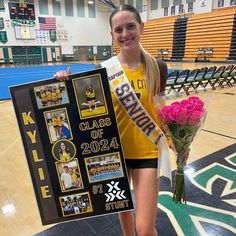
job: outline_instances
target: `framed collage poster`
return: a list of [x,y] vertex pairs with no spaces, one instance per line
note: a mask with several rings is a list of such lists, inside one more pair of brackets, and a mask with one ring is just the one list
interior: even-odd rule
[[71,75],[68,81],[60,82],[55,79],[45,80],[11,87],[10,91],[21,135],[32,180],[43,225],[71,220],[79,219],[125,211],[133,209],[133,204],[118,130],[108,81],[105,68],[94,70]]

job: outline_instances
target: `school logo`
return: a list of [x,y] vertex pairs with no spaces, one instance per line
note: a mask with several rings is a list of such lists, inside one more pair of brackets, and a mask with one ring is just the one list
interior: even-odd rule
[[106,198],[107,196],[106,202],[111,202],[117,199],[119,200],[126,199],[125,194],[124,196],[125,190],[121,190],[118,186],[119,182],[112,181],[106,185],[109,187],[108,192],[109,193],[105,193]]
[[170,223],[171,224],[162,226],[171,230],[164,235],[209,235],[209,232],[215,232],[215,235],[222,235],[227,236],[236,235],[236,172],[235,168],[236,164],[236,144],[234,144],[186,166],[186,178],[187,204],[175,204],[172,200],[172,194],[165,186],[165,182],[163,182],[162,187],[159,197],[159,207],[162,211],[159,217],[168,218]]

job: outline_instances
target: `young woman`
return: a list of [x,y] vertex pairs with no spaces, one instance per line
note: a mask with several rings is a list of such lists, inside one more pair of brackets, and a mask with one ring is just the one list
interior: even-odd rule
[[[155,226],[157,207],[158,191],[158,181],[157,177],[158,161],[158,152],[157,148],[132,122],[114,95],[112,94],[113,102],[121,138],[122,144],[130,181],[132,180],[133,186],[135,205],[135,217],[131,211],[119,213],[119,216],[124,236],[135,236],[135,231],[140,235],[156,236],[157,232]],[[165,84],[167,76],[167,65],[162,61],[158,61],[144,50],[140,44],[140,35],[143,33],[144,25],[137,10],[133,7],[129,5],[123,5],[115,8],[110,17],[111,34],[113,39],[120,47],[120,52],[117,57],[133,88],[142,105],[159,126],[160,122],[156,115],[155,108],[152,99],[154,95],[161,94],[165,89]],[[55,77],[59,80],[63,80],[68,79],[68,72],[58,72]]]
[[71,158],[71,153],[69,149],[66,144],[67,143],[62,142],[60,143],[59,154],[59,160],[63,162],[68,162],[70,161],[72,157]]
[[86,86],[86,91],[85,93],[88,105],[90,111],[95,110],[97,109],[96,104],[96,95],[94,90],[91,84],[90,84]]

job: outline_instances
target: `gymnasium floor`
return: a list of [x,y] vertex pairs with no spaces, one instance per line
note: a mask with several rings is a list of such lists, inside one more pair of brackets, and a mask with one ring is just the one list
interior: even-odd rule
[[[0,160],[1,164],[0,179],[0,236],[27,236],[34,235],[54,225],[42,226],[32,184],[20,136],[11,100],[2,100],[0,103]],[[212,95],[209,105],[208,114],[203,130],[199,133],[197,138],[192,144],[190,156],[188,162],[190,163],[212,153],[228,146],[236,143],[236,86],[232,87],[226,87],[222,89],[218,88],[214,91],[209,88],[209,91]],[[209,66],[212,64],[194,63],[175,63],[168,62],[168,68],[188,69],[199,68],[202,66]],[[172,158],[172,167],[174,170],[174,158]]]

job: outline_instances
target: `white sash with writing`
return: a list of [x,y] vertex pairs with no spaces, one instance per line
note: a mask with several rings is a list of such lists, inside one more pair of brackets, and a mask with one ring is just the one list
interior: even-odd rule
[[113,91],[117,98],[120,103],[130,118],[137,127],[158,147],[159,154],[158,163],[158,176],[160,175],[159,171],[161,170],[163,175],[167,177],[171,180],[171,172],[170,157],[165,135],[162,131],[153,120],[144,108],[139,100],[136,95],[117,57],[115,56],[101,63],[101,66],[107,69],[108,78],[111,90]]

